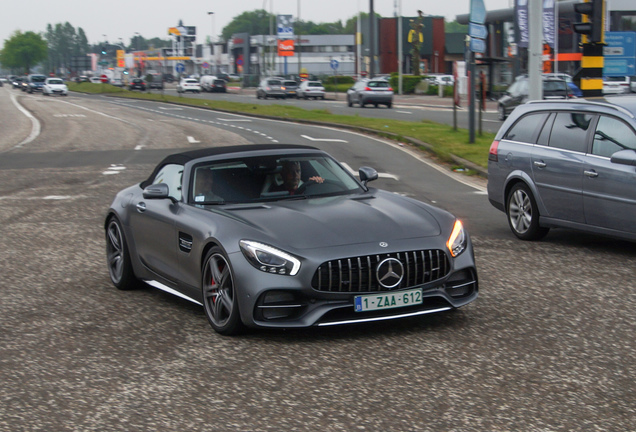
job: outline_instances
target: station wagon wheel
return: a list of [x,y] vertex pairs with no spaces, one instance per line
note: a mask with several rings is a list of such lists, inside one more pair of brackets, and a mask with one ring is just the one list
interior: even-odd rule
[[240,332],[243,326],[240,318],[237,295],[234,284],[234,280],[231,268],[227,259],[220,248],[214,247],[208,253],[204,262],[202,274],[202,289],[204,309],[207,318],[210,324],[216,332],[225,335],[232,335]]
[[508,195],[506,209],[509,225],[513,233],[519,238],[525,240],[537,240],[542,238],[548,233],[549,228],[539,227],[539,214],[536,202],[527,185],[523,183],[518,183],[513,186]]
[[113,284],[120,290],[130,290],[135,288],[140,284],[134,274],[130,257],[121,225],[118,219],[113,216],[108,220],[106,231],[106,243],[107,261],[110,277]]

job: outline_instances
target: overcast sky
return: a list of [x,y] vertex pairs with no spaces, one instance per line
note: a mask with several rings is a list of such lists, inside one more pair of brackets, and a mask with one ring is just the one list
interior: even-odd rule
[[[202,43],[213,30],[215,35],[219,35],[224,27],[235,17],[246,11],[264,9],[275,14],[287,14],[300,17],[302,21],[324,22],[345,21],[357,14],[359,10],[369,12],[369,0],[170,0],[25,0],[8,0],[2,2],[0,9],[0,46],[17,30],[25,31],[45,32],[47,24],[69,23],[76,28],[83,28],[91,44],[103,41],[117,42],[121,37],[127,45],[136,32],[148,39],[153,37],[168,38],[167,28],[176,26],[181,18],[185,26],[197,26],[197,42]],[[402,16],[416,16],[418,8],[428,15],[444,16],[448,22],[455,20],[456,15],[469,13],[470,0],[374,0],[374,11],[384,17],[392,17],[401,2]],[[513,4],[511,0],[483,0],[487,10],[505,9]]]

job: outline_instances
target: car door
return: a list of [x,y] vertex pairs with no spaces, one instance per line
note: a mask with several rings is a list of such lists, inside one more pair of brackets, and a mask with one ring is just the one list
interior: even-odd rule
[[636,167],[611,162],[611,155],[618,151],[629,149],[636,150],[636,133],[632,127],[620,119],[611,116],[601,115],[596,125],[590,154],[586,157],[583,181],[583,194],[585,215],[587,224],[608,229],[636,233],[636,184]]
[[158,171],[152,184],[164,183],[168,185],[170,195],[173,199],[164,198],[156,199],[143,198],[140,194],[138,201],[131,203],[137,208],[131,213],[130,222],[138,255],[144,264],[156,273],[171,280],[175,279],[178,274],[178,259],[177,255],[178,241],[176,230],[176,219],[180,210],[181,186],[183,166],[178,164],[168,164]]
[[577,112],[557,112],[553,117],[547,145],[539,145],[535,146],[532,157],[532,168],[533,178],[546,212],[542,216],[574,222],[585,223],[585,218],[583,210],[582,185],[585,157],[589,140],[591,115]]

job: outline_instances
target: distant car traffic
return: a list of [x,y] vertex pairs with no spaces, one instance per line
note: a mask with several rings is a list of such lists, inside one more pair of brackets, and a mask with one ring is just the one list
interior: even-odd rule
[[103,83],[102,78],[98,77],[90,77],[89,80],[89,82],[96,84],[101,84]]
[[563,73],[544,73],[542,77],[550,78],[554,78],[561,79],[565,80],[572,93],[576,97],[583,97],[583,93],[581,89],[574,83],[572,78],[570,75]]
[[325,99],[326,92],[324,86],[320,81],[315,81],[310,80],[306,81],[302,81],[300,85],[297,90],[297,97],[300,98],[307,99],[311,98],[316,99]]
[[227,93],[227,82],[223,79],[216,76],[208,75],[204,75],[200,80],[201,90],[205,92],[216,92]]
[[394,93],[388,81],[377,79],[357,81],[352,87],[347,90],[347,103],[350,108],[355,104],[359,104],[363,108],[368,104],[373,104],[376,108],[380,105],[385,105],[391,109],[392,105]]
[[257,99],[266,99],[270,97],[279,98],[285,98],[286,96],[284,87],[282,79],[274,78],[267,78],[260,81],[256,91],[256,95]]
[[456,309],[478,299],[478,278],[471,241],[460,220],[448,212],[411,198],[368,186],[379,174],[371,167],[360,167],[357,178],[328,154],[316,148],[299,145],[261,145],[212,147],[170,155],[160,162],[146,180],[118,192],[104,219],[107,266],[112,283],[119,289],[130,290],[145,283],[201,305],[212,328],[225,336],[240,333],[245,326],[276,329],[344,325],[419,316]]
[[630,76],[607,77],[603,77],[603,87],[602,91],[604,95],[617,94],[623,94],[631,92],[630,81]]
[[68,94],[68,89],[64,81],[60,78],[55,77],[46,78],[42,91],[44,95],[48,96],[52,95],[56,95],[67,96]]
[[138,90],[145,91],[147,87],[145,82],[143,79],[139,78],[134,78],[129,82],[128,86],[128,90]]
[[27,85],[26,89],[27,93],[42,92],[43,87],[47,76],[40,74],[30,74],[27,78]]
[[[498,119],[504,121],[516,107],[525,103],[529,100],[529,78],[526,76],[520,76],[509,87],[504,94],[498,101]],[[543,95],[543,99],[566,99],[574,97],[566,81],[562,79],[551,77],[542,77]]]
[[517,107],[499,130],[490,148],[488,166],[488,198],[492,205],[506,213],[509,225],[515,236],[525,240],[541,239],[551,228],[562,227],[636,241],[636,167],[636,96],[609,96],[604,102],[575,99],[564,101],[534,101]]
[[185,93],[189,92],[196,93],[201,93],[201,88],[200,84],[198,80],[194,78],[186,78],[181,80],[177,86],[177,93]]
[[292,80],[284,80],[283,83],[285,90],[285,94],[287,98],[297,98],[298,84],[296,81]]
[[151,89],[164,89],[163,75],[158,73],[151,73],[146,75],[145,80],[147,87]]

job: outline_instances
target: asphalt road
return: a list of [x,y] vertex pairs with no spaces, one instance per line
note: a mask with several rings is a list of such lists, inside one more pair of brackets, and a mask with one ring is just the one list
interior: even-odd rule
[[[0,87],[0,281],[0,431],[356,431],[630,431],[636,417],[636,342],[636,302],[633,278],[634,244],[565,231],[552,231],[543,242],[517,241],[508,230],[504,215],[489,207],[481,183],[466,182],[405,147],[338,130],[263,121],[207,111],[95,97],[46,98],[40,95],[27,95]],[[151,288],[122,293],[111,285],[105,263],[103,216],[115,192],[144,178],[165,153],[192,147],[273,142],[314,143],[355,169],[362,164],[374,166],[384,175],[375,185],[431,202],[462,216],[473,238],[480,279],[480,299],[455,312],[369,325],[287,331],[256,331],[231,339],[212,332],[200,307]],[[34,122],[18,109],[18,105],[34,116]]]
[[[325,100],[308,100],[291,98],[287,99],[257,99],[254,88],[241,89],[232,87],[227,93],[186,93],[183,97],[247,103],[258,105],[272,104],[291,105],[310,110],[315,109],[327,110],[335,115],[347,115],[383,119],[401,120],[418,122],[424,120],[428,120],[453,126],[452,102],[451,98],[441,98],[434,96],[395,95],[393,108],[389,109],[385,106],[374,107],[369,105],[362,109],[358,104],[348,108],[346,100],[346,94],[327,93]],[[485,112],[482,112],[481,123],[482,131],[496,133],[503,122],[497,119],[497,102],[487,101]],[[469,120],[468,101],[463,100],[460,107],[457,111],[457,127],[469,129]],[[164,93],[177,96],[175,84],[166,84]],[[476,134],[479,130],[479,108],[476,106],[475,121]],[[152,90],[154,94],[160,90]]]

